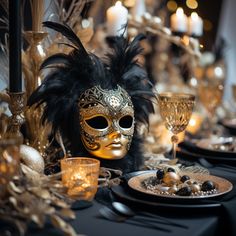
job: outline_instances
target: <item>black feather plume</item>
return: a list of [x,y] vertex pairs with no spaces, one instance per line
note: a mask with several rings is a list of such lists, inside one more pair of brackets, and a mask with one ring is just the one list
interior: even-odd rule
[[45,21],[47,22],[43,22],[43,26],[46,27],[53,29],[58,32],[59,32],[75,45],[77,48],[81,50],[81,53],[84,53],[82,54],[87,55],[87,53],[79,38],[77,36],[67,24],[61,25],[63,24],[55,23],[57,22]]
[[[43,25],[59,32],[67,38],[70,42],[68,46],[74,49],[68,54],[58,53],[48,58],[42,63],[41,68],[47,68],[54,67],[51,73],[47,75],[43,82],[30,97],[28,103],[29,107],[35,104],[39,105],[44,104],[44,112],[42,118],[43,122],[47,121],[52,123],[53,132],[60,131],[65,141],[68,141],[72,155],[90,155],[84,147],[80,137],[79,110],[78,103],[79,97],[85,90],[98,85],[105,89],[115,89],[118,85],[122,87],[127,91],[131,98],[134,106],[135,118],[136,122],[141,122],[148,123],[148,118],[150,113],[154,112],[151,100],[154,96],[150,82],[144,69],[138,64],[137,57],[142,51],[139,42],[144,36],[139,34],[130,44],[124,37],[113,37],[108,39],[108,43],[112,50],[107,56],[107,60],[103,61],[95,55],[86,51],[79,39],[69,26],[47,21]],[[142,157],[134,154],[135,150],[140,150],[141,141],[136,130],[133,139],[130,150],[127,156],[124,160],[116,161],[101,161],[105,165],[118,165],[117,167],[123,168],[124,172],[136,170],[141,162]]]

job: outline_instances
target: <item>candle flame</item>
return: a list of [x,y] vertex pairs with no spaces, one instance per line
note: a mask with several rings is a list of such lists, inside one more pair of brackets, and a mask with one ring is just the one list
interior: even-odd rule
[[115,4],[115,6],[122,6],[122,5],[121,1],[117,1]]
[[192,12],[191,14],[191,18],[194,20],[196,20],[198,18],[198,14],[196,12]]
[[190,127],[191,126],[195,126],[196,124],[196,120],[193,118],[191,118],[189,122]]
[[179,16],[183,16],[184,14],[184,13],[183,9],[179,7],[176,12],[176,15]]

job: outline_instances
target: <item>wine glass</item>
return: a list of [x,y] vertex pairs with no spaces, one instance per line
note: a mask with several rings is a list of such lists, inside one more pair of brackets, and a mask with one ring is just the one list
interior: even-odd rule
[[163,93],[159,94],[158,99],[158,100],[160,111],[161,116],[165,123],[166,128],[172,132],[173,134],[171,138],[171,140],[173,148],[173,159],[177,158],[176,157],[176,150],[178,141],[178,137],[177,134],[185,130],[190,120],[194,104],[195,98],[195,96],[190,94],[180,93],[173,93],[169,92],[167,93]]
[[222,81],[218,80],[214,80],[206,79],[199,83],[198,92],[199,99],[206,110],[209,118],[207,122],[207,131],[206,136],[210,136],[217,121],[215,114],[216,110],[216,108],[220,105],[222,100],[224,87]]

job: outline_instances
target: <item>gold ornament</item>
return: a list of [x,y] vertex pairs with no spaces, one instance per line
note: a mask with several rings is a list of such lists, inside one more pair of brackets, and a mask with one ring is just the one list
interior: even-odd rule
[[199,184],[193,184],[190,186],[193,193],[198,192],[202,189],[201,188]]
[[165,174],[163,180],[164,183],[169,186],[172,186],[178,183],[179,183],[180,179],[180,176],[174,172],[168,172],[166,173]]
[[35,171],[36,171],[39,173],[44,173],[44,169],[45,165],[43,157],[40,154],[37,150],[27,145],[21,145],[20,148],[20,155],[21,159],[24,163],[26,165]]

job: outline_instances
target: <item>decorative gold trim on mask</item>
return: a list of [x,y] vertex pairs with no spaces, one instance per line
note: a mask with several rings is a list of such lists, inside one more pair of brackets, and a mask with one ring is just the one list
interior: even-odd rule
[[118,85],[116,90],[109,90],[103,89],[99,86],[95,86],[89,89],[88,89],[82,94],[81,95],[79,99],[79,108],[87,108],[92,106],[96,106],[99,104],[103,105],[108,106],[109,111],[113,111],[115,113],[121,109],[127,104],[133,108],[133,105],[131,99],[129,95],[123,88]]
[[[129,95],[123,88],[119,86],[114,90],[109,90],[103,89],[99,86],[95,86],[91,88],[86,90],[80,97],[78,105],[80,112],[80,117],[81,135],[83,143],[87,150],[92,154],[99,157],[109,159],[117,159],[121,158],[125,156],[130,147],[134,131],[134,110],[133,105],[131,99]],[[87,121],[97,117],[106,119],[107,123],[104,128],[99,129],[89,125]],[[120,122],[121,118],[125,120],[125,116],[129,116],[133,119],[131,124],[127,128],[123,127]],[[115,139],[116,133],[118,133],[117,137]]]

